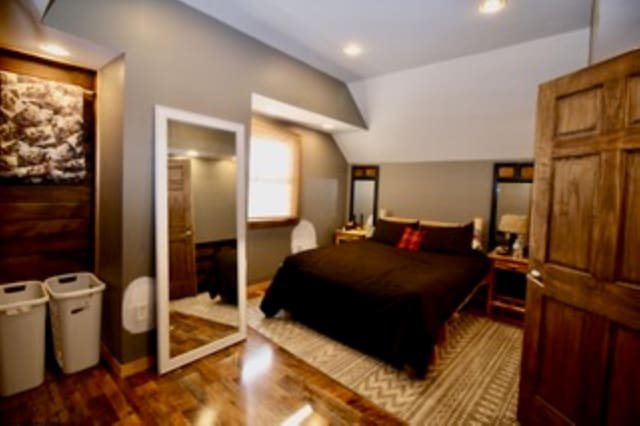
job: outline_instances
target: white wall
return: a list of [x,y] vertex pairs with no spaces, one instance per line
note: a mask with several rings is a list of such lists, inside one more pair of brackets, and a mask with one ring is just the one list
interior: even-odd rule
[[589,29],[580,30],[474,55],[352,83],[349,87],[370,128],[367,132],[342,133],[335,137],[349,163],[376,163],[492,159],[508,159],[531,158],[533,154],[534,128],[537,87],[542,82],[588,65]]
[[640,48],[640,0],[597,0],[596,17],[594,24],[593,54],[592,62],[598,62],[632,49],[636,48]]

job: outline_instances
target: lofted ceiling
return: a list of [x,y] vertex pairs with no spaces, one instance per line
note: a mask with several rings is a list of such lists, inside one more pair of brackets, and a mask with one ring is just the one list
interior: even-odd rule
[[[82,39],[44,25],[41,21],[42,16],[47,7],[49,2],[45,0],[0,0],[0,46],[56,61],[75,65],[95,70],[99,69],[119,54],[117,50]],[[41,46],[45,44],[54,44],[62,46],[68,51],[68,55],[61,57],[43,52]]]
[[[590,23],[592,0],[508,0],[507,7],[497,15],[483,15],[478,12],[479,0],[403,0],[399,1],[343,0],[300,1],[295,0],[179,0],[255,38],[346,82],[350,82],[474,54],[588,27]],[[341,50],[348,42],[358,42],[365,52],[357,57],[348,57]]]

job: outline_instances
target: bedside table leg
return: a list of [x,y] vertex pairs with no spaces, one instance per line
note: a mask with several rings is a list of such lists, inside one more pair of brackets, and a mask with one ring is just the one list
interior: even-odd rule
[[489,272],[487,275],[487,282],[488,286],[487,289],[486,312],[487,317],[490,318],[492,317],[492,312],[494,292],[495,278],[495,271],[492,265]]

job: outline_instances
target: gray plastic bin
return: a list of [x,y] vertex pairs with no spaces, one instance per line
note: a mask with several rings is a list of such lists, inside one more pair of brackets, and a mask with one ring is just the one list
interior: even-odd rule
[[67,274],[48,278],[44,283],[50,298],[49,304],[55,355],[58,364],[66,375],[97,365],[99,361],[102,299],[102,295],[106,285],[92,274],[84,273]]
[[44,380],[45,356],[45,326],[46,304],[48,298],[41,281],[28,281],[9,284],[0,286],[0,396],[7,396],[39,386]]

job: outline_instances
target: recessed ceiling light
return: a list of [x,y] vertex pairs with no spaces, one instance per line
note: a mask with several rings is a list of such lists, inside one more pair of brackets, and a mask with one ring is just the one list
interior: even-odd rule
[[478,8],[479,11],[484,14],[493,14],[498,12],[502,10],[506,5],[507,1],[505,0],[483,0],[480,4]]
[[326,130],[333,130],[335,126],[330,123],[324,123],[323,125],[322,123],[322,128]]
[[49,43],[46,44],[44,44],[40,45],[40,49],[49,54],[57,56],[67,56],[71,53],[60,45]]
[[185,154],[189,157],[195,158],[199,156],[199,152],[195,150],[187,150]]
[[359,44],[355,43],[349,43],[343,47],[343,53],[349,56],[356,57],[354,56],[359,56],[363,51],[362,47]]

